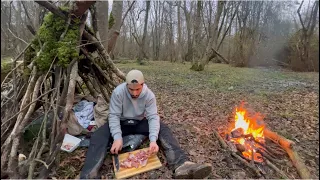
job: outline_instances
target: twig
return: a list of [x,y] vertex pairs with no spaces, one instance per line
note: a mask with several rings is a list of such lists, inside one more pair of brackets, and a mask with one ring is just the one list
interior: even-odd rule
[[[76,46],[76,48],[82,47],[88,45],[97,43],[95,42],[90,42],[92,43],[87,43]],[[109,39],[105,40],[101,40],[97,41],[100,42],[100,43],[108,41]]]
[[97,96],[98,96],[96,91],[93,87],[91,83],[89,82],[88,77],[86,77],[81,73],[83,72],[79,72],[79,76],[81,77],[89,91],[91,95],[95,98],[97,98]]
[[11,28],[8,28],[9,32],[16,38],[28,45],[28,43],[24,40],[16,36],[10,29]]
[[[1,84],[1,88],[2,88],[6,80],[14,70],[18,68],[21,64],[24,64],[22,63],[19,64],[13,69],[8,73]],[[30,42],[27,47],[13,60],[16,61],[24,54],[27,49],[31,44]]]
[[95,44],[97,48],[101,55],[103,55],[105,62],[109,65],[111,69],[117,76],[123,80],[125,79],[125,76],[114,64],[106,50],[101,43],[99,43],[97,39],[85,30],[83,32],[84,37],[88,39],[89,41],[94,42],[96,42],[93,44]]
[[[46,133],[47,123],[49,108],[48,110],[47,104],[46,104],[48,100],[48,95],[47,94],[45,98],[45,102],[46,102],[43,107],[44,107],[45,112],[44,119],[41,126],[43,126],[42,127],[38,134],[38,139],[40,135],[40,132],[42,132],[42,137],[41,135],[42,140],[42,144],[38,153],[36,157],[36,159],[40,159],[43,151],[45,147],[46,143]],[[35,165],[36,165],[33,160],[32,163],[33,166],[30,165],[29,170],[28,179],[32,179]],[[48,91],[48,86],[49,85],[45,84],[45,90]],[[51,105],[50,107],[52,107]]]
[[86,56],[96,67],[100,72],[105,79],[115,87],[118,85],[110,79],[103,71],[99,65],[95,62],[94,57],[91,56],[93,55],[90,55],[86,49],[82,48],[81,49],[81,50]]
[[261,153],[262,156],[268,159],[273,162],[281,164],[287,162],[279,159],[276,159],[270,155],[268,153],[258,149],[257,152]]
[[[49,72],[53,72],[51,70],[53,65],[55,62],[58,55],[59,54],[56,54],[47,72],[45,75],[43,80],[40,86],[41,87],[43,87],[43,84],[46,80],[49,73]],[[42,95],[42,88],[40,88],[41,93]]]
[[39,159],[33,159],[36,161],[41,162],[48,170],[49,168],[49,167],[53,161],[48,165],[43,161]]
[[56,67],[55,72],[55,87],[57,90],[55,94],[56,95],[51,96],[51,103],[53,104],[56,99],[56,105],[57,106],[53,107],[54,116],[53,114],[52,128],[50,136],[50,149],[49,154],[51,154],[54,146],[55,137],[56,133],[57,125],[58,112],[57,113],[59,104],[58,103],[60,100],[60,88],[62,72],[61,69],[62,71],[61,67]]
[[249,163],[234,152],[232,152],[220,135],[219,135],[217,131],[213,129],[213,132],[214,134],[218,139],[223,148],[229,150],[227,151],[231,152],[232,157],[233,156],[241,162],[252,170],[254,171],[257,176],[257,177],[261,177],[261,173],[260,172],[257,168],[253,166]]
[[[15,172],[14,171],[15,166],[16,168],[17,162],[15,158],[18,150],[18,148],[20,143],[21,135],[20,135],[24,127],[25,127],[29,120],[32,114],[35,110],[35,108],[36,104],[31,104],[33,105],[30,105],[28,110],[21,121],[19,119],[16,123],[16,129],[14,129],[12,133],[14,134],[13,139],[14,137],[11,149],[10,156],[8,163],[8,167],[9,171]],[[37,99],[40,87],[40,84],[44,76],[42,74],[37,80],[33,90],[32,97],[32,101],[34,101]]]
[[22,109],[17,113],[14,115],[9,119],[3,122],[1,126],[5,123],[9,121],[14,118],[28,107],[32,104],[36,102],[42,97],[52,91],[56,89],[54,88],[52,89],[47,92],[46,92],[38,97],[38,98],[31,102]]
[[280,175],[281,175],[281,178],[288,179],[289,179],[283,171],[282,171],[273,164],[267,159],[265,159],[266,164],[273,169]]

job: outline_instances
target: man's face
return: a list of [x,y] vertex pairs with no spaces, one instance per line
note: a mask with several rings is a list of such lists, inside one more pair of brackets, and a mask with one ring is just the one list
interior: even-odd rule
[[127,87],[130,94],[132,98],[138,98],[141,92],[142,92],[143,84],[133,83],[131,84],[127,84]]

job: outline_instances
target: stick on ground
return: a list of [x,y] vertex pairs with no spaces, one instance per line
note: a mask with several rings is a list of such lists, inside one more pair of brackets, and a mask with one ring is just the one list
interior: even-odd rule
[[307,168],[303,162],[302,161],[298,154],[294,149],[294,142],[283,137],[284,136],[278,135],[278,134],[267,129],[265,129],[264,132],[265,137],[267,137],[277,143],[286,151],[297,170],[298,172],[298,173],[302,179],[310,179],[310,174]]

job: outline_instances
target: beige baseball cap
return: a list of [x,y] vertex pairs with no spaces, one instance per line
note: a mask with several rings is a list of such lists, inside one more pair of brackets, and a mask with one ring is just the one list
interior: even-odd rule
[[129,84],[136,83],[140,84],[144,83],[144,77],[141,71],[137,70],[132,70],[128,72],[126,76],[126,82]]

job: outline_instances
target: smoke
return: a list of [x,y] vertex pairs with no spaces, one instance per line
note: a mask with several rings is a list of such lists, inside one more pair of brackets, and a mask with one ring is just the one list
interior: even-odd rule
[[280,59],[279,53],[280,54],[284,52],[283,51],[286,46],[288,42],[288,40],[291,34],[291,30],[294,24],[288,21],[279,21],[272,26],[274,27],[265,28],[261,28],[259,38],[257,41],[255,49],[255,54],[250,58],[249,62],[249,66],[276,66],[283,63],[285,59]]

